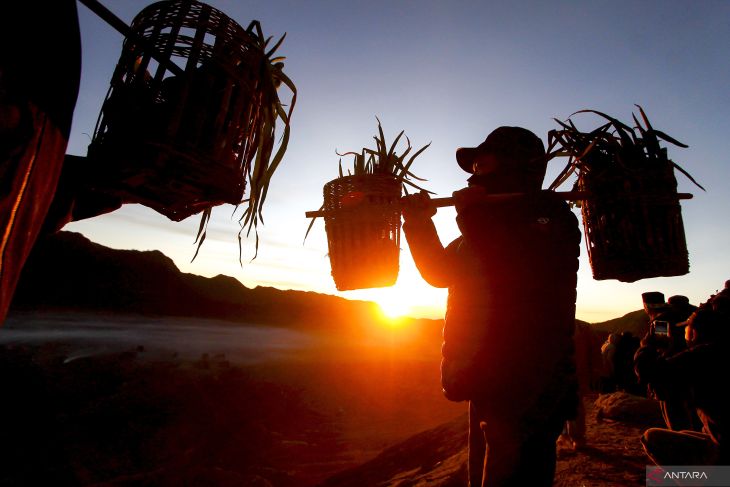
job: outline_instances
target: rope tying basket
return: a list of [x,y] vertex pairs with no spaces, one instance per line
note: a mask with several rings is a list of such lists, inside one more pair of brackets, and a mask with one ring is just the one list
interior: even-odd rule
[[402,183],[395,177],[381,174],[360,175],[340,177],[325,184],[323,191],[324,197],[325,223],[332,274],[337,289],[341,291],[367,288],[392,286],[397,279],[399,268],[401,213],[400,200]]
[[89,157],[94,163],[99,189],[119,195],[127,202],[141,203],[176,221],[222,203],[239,204],[243,198],[246,172],[260,140],[249,122],[260,107],[261,92],[257,89],[266,54],[255,43],[254,36],[218,10],[200,2],[183,0],[157,2],[141,11],[130,25],[135,37],[126,39],[89,149]]
[[683,275],[689,272],[689,260],[676,182],[671,164],[667,159],[650,165],[645,163],[635,169],[613,165],[602,171],[583,171],[578,178],[578,188],[595,196],[582,202],[581,209],[587,247],[594,278],[598,280],[615,279],[625,282],[654,277]]

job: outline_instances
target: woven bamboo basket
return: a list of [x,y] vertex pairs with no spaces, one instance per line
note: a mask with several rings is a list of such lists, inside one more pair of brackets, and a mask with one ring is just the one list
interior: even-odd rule
[[126,38],[88,153],[97,173],[98,189],[119,195],[127,202],[141,203],[177,221],[210,207],[224,203],[239,204],[245,189],[244,147],[252,143],[248,128],[252,110],[256,110],[257,104],[250,93],[256,84],[264,53],[255,48],[251,34],[221,12],[203,3],[189,0],[174,0],[154,3],[140,12],[130,26],[138,40]]
[[583,171],[579,176],[577,188],[594,196],[582,202],[581,210],[591,268],[596,280],[616,279],[623,282],[632,282],[645,278],[683,275],[689,272],[689,260],[676,180],[671,162],[665,159],[653,162],[644,161],[631,165],[609,164],[602,170]]
[[323,187],[326,232],[333,279],[338,291],[391,286],[396,282],[399,270],[401,211],[399,199],[401,195],[401,182],[394,176],[374,174],[341,177],[329,182]]

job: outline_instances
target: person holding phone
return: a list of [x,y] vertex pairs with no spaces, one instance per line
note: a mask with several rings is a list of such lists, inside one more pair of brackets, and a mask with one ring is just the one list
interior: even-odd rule
[[669,428],[651,428],[643,434],[642,443],[647,454],[657,465],[730,465],[730,395],[725,384],[730,373],[730,356],[727,352],[730,327],[726,317],[719,313],[708,303],[698,308],[679,328],[684,329],[687,349],[675,354],[667,354],[657,347],[658,333],[647,333],[635,358],[635,370],[640,379],[647,384],[658,399],[675,405],[680,400],[697,413],[702,425],[701,431],[685,429],[679,431],[673,423]]
[[[655,337],[655,345],[661,348],[665,355],[671,356],[687,349],[684,324],[697,307],[690,304],[687,296],[675,295],[670,297],[662,311],[657,314],[650,327],[650,331]],[[668,429],[676,431],[687,430],[696,430],[701,427],[701,423],[697,415],[684,399],[676,398],[660,399],[660,406],[665,423]]]
[[667,335],[672,336],[672,352],[677,353],[687,348],[684,336],[684,329],[678,326],[680,323],[684,323],[697,308],[697,306],[692,305],[687,297],[682,295],[674,295],[667,299],[666,309],[657,316],[655,321],[665,322],[668,324]]

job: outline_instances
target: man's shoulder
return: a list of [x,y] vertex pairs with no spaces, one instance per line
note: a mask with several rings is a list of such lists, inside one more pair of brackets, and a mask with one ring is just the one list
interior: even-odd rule
[[559,198],[551,191],[542,191],[538,197],[538,204],[534,206],[533,217],[537,227],[547,229],[552,235],[556,235],[562,240],[580,241],[580,231],[578,219],[574,213],[570,208],[567,202]]
[[543,212],[547,212],[577,221],[577,219],[575,215],[567,201],[557,196],[555,192],[551,190],[541,190],[537,197],[538,206]]

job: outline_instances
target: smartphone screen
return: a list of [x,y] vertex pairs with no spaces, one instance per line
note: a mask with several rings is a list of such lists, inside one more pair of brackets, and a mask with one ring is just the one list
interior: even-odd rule
[[654,324],[654,334],[659,335],[668,335],[669,322],[665,321],[655,321]]

